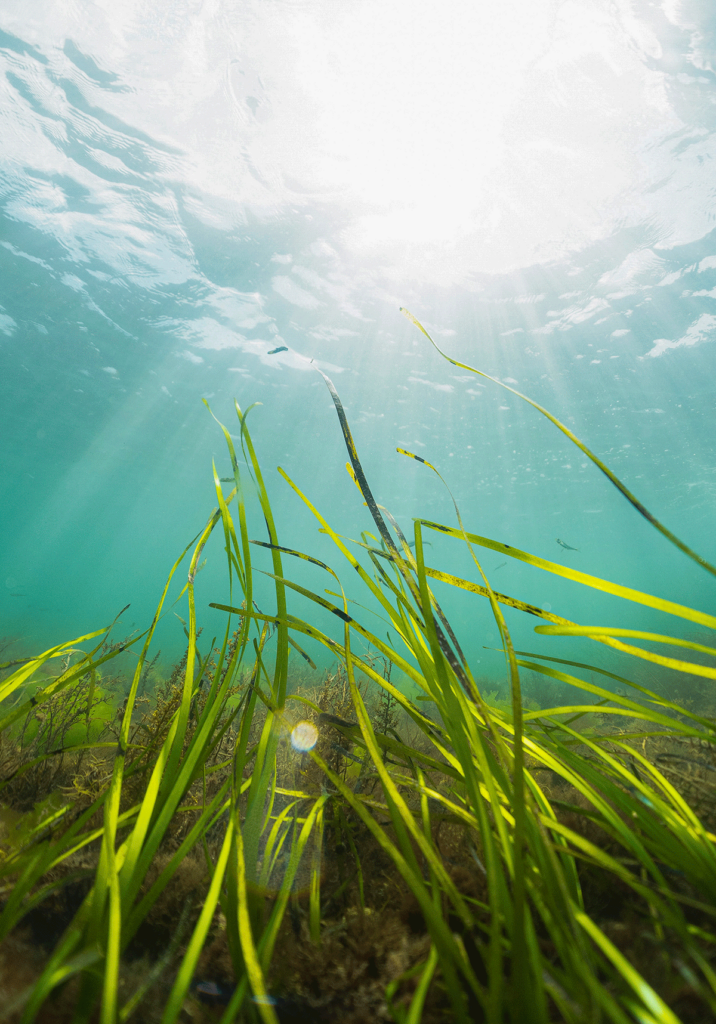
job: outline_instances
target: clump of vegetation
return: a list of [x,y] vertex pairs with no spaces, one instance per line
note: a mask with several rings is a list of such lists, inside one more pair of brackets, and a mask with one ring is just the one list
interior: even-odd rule
[[[0,684],[0,801],[0,1001],[8,1022],[116,1022],[235,1021],[455,1022],[696,1023],[716,1016],[715,934],[716,860],[713,818],[715,720],[696,703],[679,703],[661,682],[559,657],[559,648],[515,653],[502,608],[530,615],[539,635],[585,637],[639,664],[699,681],[716,679],[713,616],[552,563],[465,530],[458,506],[454,527],[417,519],[410,546],[390,514],[376,506],[337,393],[327,379],[345,438],[351,471],[378,531],[349,546],[283,471],[390,626],[387,643],[355,615],[333,566],[280,544],[245,414],[237,407],[243,450],[268,532],[262,541],[248,536],[243,484],[233,440],[223,427],[236,483],[226,495],[215,472],[218,508],[175,564],[148,631],[113,645],[104,629],[5,669]],[[685,621],[699,638],[575,623],[493,589],[477,557],[482,548]],[[430,585],[435,579],[489,605],[501,636],[508,686],[477,680]],[[241,600],[211,606],[226,613],[225,634],[201,653],[193,586],[207,540],[216,528],[224,532],[229,591]],[[149,653],[170,582],[186,557],[186,655],[163,682]],[[129,648],[136,653],[136,670],[108,718],[100,678],[106,664]],[[425,565],[426,531],[464,545],[465,579]],[[254,604],[255,544],[270,552],[276,607],[264,612]],[[711,574],[715,570],[658,523],[594,455],[538,406],[659,530]],[[288,610],[292,592],[333,615],[343,634],[339,640]],[[324,645],[336,663],[317,683],[306,676],[306,639]],[[329,575],[330,590],[311,590],[289,578],[293,558]]]

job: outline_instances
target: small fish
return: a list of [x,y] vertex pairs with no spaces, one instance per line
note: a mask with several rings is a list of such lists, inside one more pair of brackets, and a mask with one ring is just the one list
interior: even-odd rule
[[344,728],[353,728],[358,726],[358,723],[353,721],[349,721],[332,714],[325,712],[321,712],[318,717],[318,724],[329,724]]
[[343,756],[361,765],[364,763],[364,759],[356,756],[338,744],[333,744],[333,749],[340,753]]
[[508,563],[504,562],[502,563],[501,563],[492,571],[496,571],[499,569],[503,567]]
[[579,551],[580,549],[575,548],[569,545],[557,537],[556,541],[564,550],[575,551]]
[[634,787],[625,783],[625,788],[635,797],[648,807],[654,808],[653,803],[645,796],[641,793]]
[[273,349],[268,352],[268,355],[273,355],[284,351],[288,351],[288,347],[286,346],[280,346],[278,347]]
[[[251,1001],[257,1005],[271,1005],[281,1024],[309,1024],[309,1021],[317,1022],[318,1018],[298,1000],[268,994],[257,996],[252,996]],[[200,1002],[210,1005],[227,1007],[235,991],[235,985],[208,981],[194,981],[191,987],[191,991]]]
[[228,1005],[234,992],[235,986],[227,984],[218,983],[211,981],[200,981],[192,984],[191,989],[200,1002],[216,1005]]

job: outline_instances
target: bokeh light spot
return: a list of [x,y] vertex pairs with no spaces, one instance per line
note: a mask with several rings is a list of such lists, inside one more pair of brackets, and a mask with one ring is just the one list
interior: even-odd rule
[[291,741],[294,748],[299,751],[306,752],[310,750],[315,746],[318,736],[318,731],[315,725],[308,721],[300,721],[293,729],[291,733]]

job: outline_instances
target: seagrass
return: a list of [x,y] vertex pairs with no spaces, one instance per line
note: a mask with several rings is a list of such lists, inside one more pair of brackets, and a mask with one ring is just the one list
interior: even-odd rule
[[[669,1003],[684,985],[706,1015],[716,1013],[716,976],[711,966],[716,944],[716,821],[697,812],[681,790],[664,744],[696,743],[706,772],[715,740],[713,719],[645,687],[642,677],[560,657],[560,637],[580,636],[619,652],[635,666],[650,664],[703,681],[716,678],[714,641],[680,636],[677,625],[685,620],[713,632],[716,620],[708,614],[552,563],[467,530],[456,502],[454,525],[416,519],[410,544],[372,494],[338,392],[325,375],[349,455],[349,470],[377,530],[351,543],[326,519],[284,469],[278,471],[332,542],[351,587],[337,566],[281,544],[255,446],[239,405],[241,461],[228,429],[221,424],[234,474],[226,481],[213,470],[217,507],[172,568],[148,630],[109,651],[109,625],[20,664],[6,664],[0,686],[0,735],[10,737],[36,708],[82,684],[87,702],[87,742],[66,745],[62,756],[101,758],[107,779],[82,805],[50,802],[0,850],[0,939],[14,935],[35,908],[60,888],[77,856],[95,850],[91,884],[32,985],[16,996],[4,1018],[26,1024],[41,1019],[49,998],[71,998],[73,1023],[143,1021],[161,970],[127,984],[125,962],[132,943],[189,864],[202,871],[201,896],[182,915],[182,932],[159,965],[169,979],[154,1019],[173,1024],[191,999],[220,914],[233,986],[209,1020],[279,1023],[285,1016],[274,982],[280,974],[276,951],[297,927],[316,958],[331,945],[326,908],[341,906],[365,924],[373,911],[365,844],[369,839],[415,905],[424,940],[413,960],[383,985],[380,1006],[399,1024],[441,1020],[461,1022],[670,1022],[682,1020]],[[494,590],[476,554],[484,548],[671,617],[673,633],[574,623]],[[473,601],[486,599],[500,635],[509,699],[499,705],[487,699],[431,586],[436,580]],[[140,706],[140,685],[169,585],[184,563],[187,652],[162,721]],[[618,887],[638,910],[642,931],[663,962],[663,977],[649,981],[593,913],[584,879]],[[226,616],[223,637],[201,658],[194,581],[213,531],[223,535],[229,599],[210,603]],[[290,650],[311,666],[306,640],[324,646],[341,670],[351,718],[291,688]],[[129,646],[139,653],[115,736],[90,739],[90,712],[103,667]],[[537,619],[535,632],[554,639],[554,655],[514,650],[502,606]],[[584,451],[641,515],[709,573],[712,567],[660,524],[589,450],[550,414],[526,398]],[[464,577],[427,565],[425,531],[434,531],[465,548]],[[522,682],[525,671],[580,694],[573,701],[535,710],[526,705]],[[478,889],[476,896],[443,853],[438,837],[444,824],[458,831]],[[275,605],[268,610],[256,607],[252,545],[269,550]],[[317,725],[318,743],[294,764],[286,744],[299,712]],[[290,595],[299,594],[339,627],[338,635],[290,612]],[[324,574],[331,588],[321,592],[291,578],[291,568],[306,562]],[[330,889],[328,835],[351,866],[340,884]],[[246,499],[257,500],[267,530],[263,539],[248,536]],[[49,662],[76,650],[76,660],[48,684],[42,675]],[[393,702],[404,725],[378,714],[378,693]],[[389,677],[394,669],[419,689],[415,702]],[[54,749],[18,765],[14,777],[59,754]],[[642,644],[678,646],[682,657],[656,653]],[[301,996],[319,1020],[330,1004]],[[301,873],[305,873],[305,919],[300,923]],[[405,454],[443,478],[427,460],[399,448]],[[630,695],[607,688],[618,681]]]

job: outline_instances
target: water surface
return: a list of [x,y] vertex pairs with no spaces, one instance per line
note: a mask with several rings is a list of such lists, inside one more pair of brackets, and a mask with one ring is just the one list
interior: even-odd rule
[[[101,626],[129,602],[123,632],[148,624],[171,563],[215,507],[211,462],[226,476],[230,468],[223,439],[201,399],[237,434],[233,404],[263,403],[249,415],[283,543],[327,559],[359,597],[353,575],[276,472],[281,464],[340,533],[356,538],[373,523],[345,469],[346,454],[331,399],[311,360],[335,380],[374,493],[411,535],[415,515],[454,524],[451,499],[429,470],[395,453],[403,446],[438,466],[454,492],[469,530],[714,613],[714,582],[655,533],[566,438],[516,397],[443,361],[398,311],[407,306],[450,352],[544,404],[602,457],[657,517],[709,560],[715,561],[716,421],[714,358],[716,333],[716,192],[713,183],[716,18],[705,3],[510,3],[483,15],[470,3],[422,3],[262,3],[72,4],[6,2],[0,14],[0,417],[0,634],[20,636],[33,650]],[[644,614],[486,554],[485,567],[497,587],[586,622],[656,622]],[[500,662],[484,649],[497,639],[484,607],[444,597],[474,663],[498,674]],[[222,627],[206,604],[227,597],[220,542],[196,582],[206,633]],[[457,544],[434,538],[429,561],[476,578]],[[170,613],[159,638],[168,659],[182,650],[182,625]],[[317,590],[333,584],[299,562],[289,572]],[[530,624],[514,622],[520,642],[534,644]],[[262,519],[253,511],[252,535],[264,538]],[[269,583],[257,599],[271,607]]]

